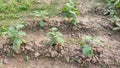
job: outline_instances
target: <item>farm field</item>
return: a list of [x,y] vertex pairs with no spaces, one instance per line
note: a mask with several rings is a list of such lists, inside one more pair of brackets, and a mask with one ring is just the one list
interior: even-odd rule
[[120,68],[120,0],[0,0],[0,68]]

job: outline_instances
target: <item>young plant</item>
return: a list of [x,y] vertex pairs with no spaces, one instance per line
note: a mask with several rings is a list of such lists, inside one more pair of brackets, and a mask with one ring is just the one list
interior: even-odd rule
[[38,11],[34,11],[36,16],[37,16],[44,19],[44,18],[48,18],[49,13],[48,12],[44,10],[45,11],[41,10],[40,12]]
[[58,31],[59,30],[55,27],[54,27],[49,30],[51,31],[47,33],[47,36],[50,37],[51,41],[50,39],[50,45],[54,45],[55,43],[55,45],[60,44],[58,45],[64,44],[64,39],[62,33]]
[[24,41],[22,37],[26,35],[26,33],[22,31],[19,30],[25,26],[22,24],[17,24],[17,25],[10,27],[7,28],[9,29],[5,32],[3,32],[4,35],[5,33],[8,37],[10,41],[11,43],[12,41],[12,48],[15,52],[19,50],[21,45]]
[[45,22],[41,21],[39,23],[40,27],[41,27],[45,26]]
[[91,46],[87,45],[84,45],[82,49],[82,53],[88,56],[88,57],[92,57],[94,54]]
[[92,46],[97,45],[101,44],[100,43],[100,40],[98,38],[89,36],[85,36],[81,39],[83,40],[79,43],[82,44],[83,48],[82,49],[83,54],[88,55],[86,56],[91,57],[95,54],[94,53],[92,49]]
[[66,4],[63,8],[62,6],[61,12],[62,10],[62,15],[65,17],[67,17],[69,22],[73,25],[76,25],[76,18],[79,14],[79,12],[77,8],[75,7],[74,3],[70,0],[68,1],[70,2],[66,3]]
[[[48,18],[49,13],[46,12],[48,11],[39,11],[41,12],[37,11],[34,11],[36,15],[37,16],[43,19],[44,20],[47,18]],[[39,22],[40,27],[42,27],[46,24],[44,23],[46,22],[42,21]]]

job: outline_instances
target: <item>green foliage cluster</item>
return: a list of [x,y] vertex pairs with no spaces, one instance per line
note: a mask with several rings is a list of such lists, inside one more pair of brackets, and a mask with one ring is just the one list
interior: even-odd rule
[[66,5],[62,7],[61,12],[62,10],[62,15],[65,17],[67,17],[69,21],[72,25],[76,25],[76,18],[79,14],[79,12],[77,8],[76,8],[74,3],[70,0],[68,1],[70,2],[66,3]]
[[117,22],[120,22],[120,15],[119,17],[120,13],[119,10],[120,12],[120,0],[106,0],[107,2],[107,8],[108,8],[106,12],[103,14],[109,14],[111,17],[110,21],[114,23],[117,27],[116,27],[112,30],[116,30],[120,29],[119,26],[120,23]]
[[118,14],[119,10],[118,10],[120,7],[120,0],[107,0],[107,6],[108,8],[106,12],[105,13],[105,14],[109,14],[112,18],[113,17]]
[[[46,11],[40,10],[42,11],[34,11],[36,16],[37,16],[41,18],[44,20],[48,18],[49,14],[47,11]],[[44,21],[40,21],[39,23],[40,27],[42,27],[46,24],[45,23]]]
[[86,56],[91,57],[95,54],[94,53],[92,49],[92,46],[99,45],[100,44],[100,40],[96,37],[88,36],[84,36],[82,39],[82,41],[80,41],[80,45],[84,46],[83,47],[82,50],[83,54],[88,55]]
[[34,0],[0,0],[0,13],[3,13],[1,14],[0,15],[0,19],[11,18],[15,18],[17,17],[13,14],[16,13],[30,9],[32,6],[32,4]]
[[52,32],[48,32],[47,35],[49,38],[50,36],[51,42],[50,40],[50,45],[57,44],[61,44],[59,45],[64,44],[64,39],[62,33],[58,31],[59,30],[55,27],[54,27],[49,30]]
[[6,31],[2,32],[2,34],[7,35],[10,41],[11,43],[12,41],[12,48],[14,51],[18,51],[19,50],[21,45],[24,41],[22,38],[24,38],[22,37],[26,35],[26,33],[22,31],[19,30],[25,26],[22,24],[17,24],[17,25],[9,27],[8,27]]
[[26,10],[30,8],[33,1],[31,0],[0,0],[0,12],[8,13],[13,12],[17,12]]

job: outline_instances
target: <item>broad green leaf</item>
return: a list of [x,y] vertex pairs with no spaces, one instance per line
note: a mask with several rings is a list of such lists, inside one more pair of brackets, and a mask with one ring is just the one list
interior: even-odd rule
[[56,39],[54,38],[52,38],[50,42],[50,45],[53,45],[55,43]]
[[70,10],[69,12],[74,15],[75,18],[77,16],[75,12]]
[[13,27],[9,27],[8,29],[9,31],[14,32],[15,30],[15,28]]
[[57,37],[57,39],[56,39],[59,44],[64,44],[64,39],[61,37]]
[[63,36],[61,32],[57,31],[58,29],[55,27],[54,26],[51,30],[50,28],[51,32],[49,32],[48,31],[47,36],[51,38],[50,45],[53,45],[56,41],[56,43],[63,44],[64,42]]
[[76,25],[77,23],[75,19],[73,19],[69,22],[73,25]]
[[40,20],[39,24],[42,28],[45,24],[45,22],[41,21]]
[[15,37],[13,36],[17,36],[16,35],[8,31],[7,34],[10,38]]
[[22,45],[22,40],[18,38],[14,38],[12,47],[14,51],[18,51],[20,48],[21,43]]
[[4,35],[8,33],[7,32],[3,32],[0,34]]
[[17,35],[21,36],[25,36],[27,34],[25,32],[21,31],[17,33],[19,34]]
[[72,8],[74,8],[69,4],[71,3],[66,3],[67,9]]
[[55,27],[54,27],[49,30],[53,31],[55,31],[59,30]]
[[14,27],[18,30],[24,27],[24,25],[22,24],[18,24]]
[[55,33],[51,32],[48,32],[47,35],[47,37],[51,37],[55,36]]
[[41,12],[35,11],[33,12],[37,15],[35,16],[41,16],[39,13]]
[[92,46],[86,45],[82,47],[84,48],[82,50],[83,54],[84,54],[88,56],[88,57],[92,57],[94,54],[93,55],[93,51],[91,47]]
[[62,37],[64,35],[60,32],[56,32],[56,36],[54,37]]

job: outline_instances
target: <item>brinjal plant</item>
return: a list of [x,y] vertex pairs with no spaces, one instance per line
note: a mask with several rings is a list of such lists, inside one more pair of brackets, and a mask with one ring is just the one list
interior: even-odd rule
[[69,0],[69,2],[65,4],[66,5],[62,7],[61,12],[62,10],[62,15],[67,18],[68,18],[69,23],[73,24],[71,25],[76,25],[77,23],[76,22],[76,18],[79,14],[79,12],[75,5],[72,1],[73,0]]
[[[40,12],[38,11],[34,11],[36,16],[37,16],[43,19],[44,20],[46,20],[48,17],[49,13],[48,12],[44,10],[45,11],[41,10]],[[40,27],[42,27],[46,24],[45,23],[44,21],[40,21],[39,23]]]
[[47,33],[47,35],[51,40],[50,41],[50,45],[59,44],[60,45],[64,44],[64,40],[63,35],[61,32],[60,33],[56,27],[54,27],[49,30],[51,31]]
[[14,51],[18,51],[19,50],[22,43],[24,43],[23,36],[27,35],[26,34],[25,32],[19,30],[25,26],[22,24],[17,24],[17,25],[9,27],[8,28],[6,32],[3,32],[3,34],[7,35],[10,41],[11,43],[12,41],[12,48]]
[[82,45],[82,53],[89,57],[91,57],[95,54],[94,53],[92,49],[92,46],[99,45],[100,44],[100,40],[98,38],[90,36],[85,36],[81,39],[83,40],[79,43]]

